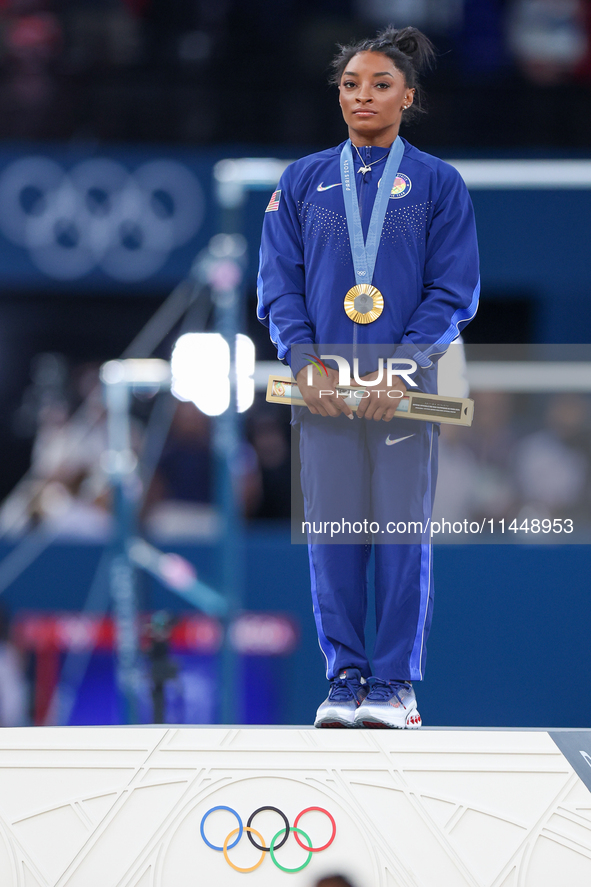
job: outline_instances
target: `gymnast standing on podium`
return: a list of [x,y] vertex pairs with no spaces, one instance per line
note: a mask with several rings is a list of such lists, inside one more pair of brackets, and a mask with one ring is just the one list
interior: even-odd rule
[[[414,28],[388,28],[373,38],[342,46],[333,61],[333,78],[349,137],[342,144],[296,161],[286,169],[267,207],[263,228],[258,285],[258,318],[267,325],[280,358],[289,364],[307,406],[294,409],[294,421],[300,424],[301,477],[307,521],[329,511],[334,519],[371,517],[382,528],[398,513],[425,526],[430,516],[436,481],[438,425],[393,416],[406,385],[398,375],[380,382],[378,357],[416,363],[419,391],[437,392],[437,361],[476,313],[479,291],[478,251],[472,205],[462,178],[452,166],[415,148],[397,134],[401,124],[423,110],[418,75],[433,62],[434,50],[428,38]],[[423,680],[433,601],[432,553],[429,535],[425,532],[395,545],[396,536],[351,536],[338,543],[309,534],[309,558],[314,616],[330,689],[316,716],[316,727],[417,728],[421,723],[412,682]],[[360,381],[375,384],[360,402],[356,417],[336,391],[338,372],[330,364],[322,375],[308,372],[310,356],[325,354],[329,342],[350,359],[357,357]],[[365,646],[368,560],[373,546],[375,553],[376,641],[371,664]]]

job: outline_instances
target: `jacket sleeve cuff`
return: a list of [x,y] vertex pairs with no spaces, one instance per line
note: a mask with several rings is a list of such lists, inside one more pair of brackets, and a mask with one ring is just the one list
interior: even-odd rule
[[[433,365],[434,361],[427,352],[422,351],[410,340],[405,335],[401,344],[397,346],[394,352],[394,357],[402,359],[411,359],[415,361],[420,368],[429,368]],[[437,354],[438,358],[447,349],[443,347]]]
[[315,354],[315,347],[313,343],[308,344],[304,343],[298,343],[298,347],[294,349],[290,347],[285,355],[285,359],[291,369],[294,379],[300,371],[302,369],[309,365],[309,362],[304,355],[304,351],[308,351],[312,354]]

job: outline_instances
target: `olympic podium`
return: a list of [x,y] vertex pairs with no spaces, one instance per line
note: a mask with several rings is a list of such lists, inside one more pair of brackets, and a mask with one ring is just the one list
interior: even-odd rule
[[190,887],[247,883],[262,885],[314,885],[320,877],[339,871],[359,887],[582,887],[591,884],[591,769],[591,731],[424,729],[420,731],[318,730],[306,728],[159,727],[7,728],[0,731],[0,886],[5,887]]

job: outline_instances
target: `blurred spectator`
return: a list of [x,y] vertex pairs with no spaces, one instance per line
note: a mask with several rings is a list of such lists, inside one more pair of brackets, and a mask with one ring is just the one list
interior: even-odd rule
[[574,72],[576,80],[588,83],[591,81],[591,0],[583,0],[583,25],[585,30],[586,40],[586,52]]
[[433,521],[460,521],[471,518],[480,507],[479,486],[479,478],[481,467],[469,444],[471,429],[450,425],[441,425],[439,443],[438,473],[435,500],[433,510]]
[[169,433],[148,497],[148,501],[160,501],[164,499],[210,504],[214,498],[213,482],[214,462],[211,447],[211,420],[190,402],[178,402]]
[[141,9],[141,4],[128,3],[121,0],[65,0],[62,10],[68,41],[67,64],[70,71],[79,73],[88,69],[98,69],[111,66],[119,68],[135,64],[140,59],[141,43],[140,31],[137,14]]
[[505,0],[463,0],[464,11],[461,26],[457,31],[458,36],[454,53],[460,61],[461,75],[478,76],[478,82],[470,84],[482,90],[484,83],[494,83],[495,78],[500,78],[508,60],[507,56],[505,30]]
[[[552,112],[545,103],[548,87],[570,81],[575,87],[591,79],[590,0],[280,0],[173,0],[0,0],[0,53],[3,75],[0,85],[0,125],[7,136],[67,139],[81,135],[100,139],[197,143],[246,141],[260,145],[259,107],[274,107],[273,124],[266,135],[267,143],[330,144],[341,140],[342,123],[334,93],[326,87],[326,66],[336,43],[372,33],[386,24],[418,26],[434,39],[439,55],[438,71],[427,79],[427,93],[432,96],[433,115],[420,123],[419,134],[430,146],[558,145],[588,147],[590,130],[580,119],[570,128],[564,122],[585,114],[585,95],[575,91],[553,98]],[[522,95],[512,76],[511,58],[535,93]],[[554,130],[542,125],[538,100],[547,113],[565,117]],[[248,60],[252,70],[248,80],[236,80],[234,72]],[[231,115],[224,110],[227,91],[235,98]],[[275,65],[278,76],[269,79],[267,71]]]
[[520,68],[531,81],[543,85],[553,84],[568,81],[588,53],[588,39],[586,29],[585,0],[512,0],[508,14],[508,37],[510,47]]
[[[21,408],[17,411],[16,420],[22,431],[36,422],[29,475],[16,488],[3,504],[0,513],[0,527],[11,532],[21,532],[30,526],[42,522],[55,533],[67,537],[105,540],[111,529],[110,495],[103,457],[107,449],[107,421],[98,374],[100,365],[94,363],[84,364],[75,369],[68,381],[60,375],[64,368],[55,355],[39,355],[34,362],[32,386],[25,394]],[[131,420],[132,448],[138,453],[141,439],[141,427],[136,420]],[[71,399],[82,405],[72,413],[69,404]],[[70,381],[73,391],[66,390]]]
[[252,516],[256,518],[269,519],[288,519],[290,515],[291,493],[290,451],[288,434],[277,418],[270,415],[262,415],[254,419],[250,438],[258,459],[262,489],[260,502]]
[[513,450],[515,443],[515,434],[511,425],[513,401],[511,395],[504,392],[485,391],[471,394],[475,403],[473,425],[466,437],[466,445],[478,464],[472,495],[472,514],[465,517],[472,517],[476,520],[507,517],[510,513],[515,499],[515,492],[512,471]]
[[44,412],[60,414],[67,414],[69,410],[67,390],[68,382],[68,367],[65,357],[58,353],[46,352],[35,355],[31,362],[30,371],[31,384],[24,390],[21,403],[13,417],[12,425],[14,431],[19,437],[28,438],[34,438],[39,427],[40,417]]
[[369,22],[372,26],[383,27],[393,23],[398,27],[405,27],[411,25],[425,31],[429,35],[445,33],[457,28],[462,21],[464,0],[356,0],[355,7],[357,15],[362,21]]
[[[475,401],[474,423],[471,429],[445,425],[441,427],[439,469],[433,520],[487,520],[491,518],[526,519],[571,518],[580,529],[591,525],[591,400],[589,396],[572,393],[557,394],[547,399],[542,429],[536,408],[541,396],[526,399],[499,392],[477,392],[471,395]],[[519,403],[520,427],[516,427],[517,403]]]
[[545,416],[545,428],[524,437],[516,446],[515,459],[515,483],[520,495],[522,515],[532,518],[568,518],[589,523],[591,518],[591,414],[589,398],[578,394],[561,394],[550,397]]
[[[451,521],[462,520],[473,514],[475,503],[474,499],[479,469],[478,461],[469,448],[469,436],[471,432],[465,428],[443,424],[440,428],[439,443],[438,474],[433,515],[433,520],[438,521],[444,520]],[[448,349],[438,363],[438,394],[455,397],[469,397],[465,349],[463,341],[460,336]]]
[[[34,520],[55,523],[62,535],[89,538],[105,538],[111,528],[110,501],[104,465],[104,454],[108,448],[106,416],[98,374],[99,364],[84,364],[73,373],[75,395],[85,406],[71,416],[58,406],[42,411],[39,418],[39,426],[33,447],[31,471],[34,477],[42,481],[39,494],[33,499],[30,514]],[[133,423],[132,445],[137,453],[140,442],[140,429]]]
[[[146,497],[145,518],[148,531],[160,538],[201,537],[215,537],[219,529],[219,521],[215,505],[215,462],[212,449],[212,431],[211,420],[190,402],[178,402],[165,447]],[[260,478],[255,453],[251,446],[243,443],[236,472],[244,513],[248,516],[256,510],[261,496]]]
[[12,130],[20,135],[33,137],[39,133],[39,121],[45,121],[51,110],[57,87],[52,65],[61,53],[63,42],[62,28],[59,20],[52,8],[53,4],[42,0],[7,0],[0,7],[0,28],[3,62],[5,73],[4,87],[0,96],[0,103],[5,114],[12,119]]
[[21,726],[26,723],[27,701],[27,687],[24,675],[24,668],[19,652],[10,640],[8,615],[4,609],[0,607],[0,727],[8,727]]

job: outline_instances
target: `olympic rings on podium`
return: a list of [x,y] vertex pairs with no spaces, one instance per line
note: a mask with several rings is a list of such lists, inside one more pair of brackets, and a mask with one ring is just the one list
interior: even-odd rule
[[[237,828],[229,833],[224,842],[223,850],[224,858],[231,867],[237,871],[243,873],[248,873],[257,869],[262,863],[265,857],[265,850],[262,851],[259,861],[254,865],[250,867],[240,867],[236,865],[230,860],[227,852],[228,848],[228,841],[236,832],[240,832],[240,828]],[[249,836],[251,832],[255,834],[263,841],[262,835],[257,831],[247,826],[242,829],[247,832]],[[229,846],[234,846],[236,842],[235,843]],[[239,838],[236,839],[238,842]]]
[[[336,835],[336,824],[334,819],[331,814],[323,808],[315,807],[308,807],[299,813],[295,820],[294,826],[292,830],[296,831],[296,835],[295,838],[297,843],[304,849],[309,849],[312,852],[320,852],[328,848],[333,841]],[[296,827],[302,816],[309,812],[314,810],[322,812],[326,814],[330,820],[332,825],[332,833],[330,838],[326,844],[320,847],[313,848],[311,845],[307,848],[303,845],[297,836],[297,831]]]
[[223,851],[225,847],[219,847],[213,844],[205,837],[204,826],[205,821],[210,814],[217,810],[226,810],[234,814],[239,824],[238,836],[234,842],[225,849],[230,849],[235,846],[241,839],[243,832],[243,823],[238,813],[232,808],[222,805],[218,805],[210,809],[202,818],[200,826],[201,835],[205,843],[212,849],[218,851]]
[[[276,812],[283,818],[285,825],[285,835],[281,842],[277,845],[275,849],[278,849],[285,844],[289,836],[290,830],[288,819],[282,811],[273,806],[263,806],[254,811],[248,819],[247,826],[251,826],[253,820],[257,814],[265,810],[270,810]],[[251,832],[248,830],[248,838],[255,848],[266,852],[270,851],[271,847],[259,846],[251,836]]]
[[[294,826],[290,828],[292,832],[301,834],[305,837],[309,844],[308,848],[309,852],[308,857],[304,863],[298,867],[290,868],[285,867],[277,861],[274,855],[275,842],[284,829],[280,830],[273,838],[270,845],[270,852],[272,860],[279,869],[287,873],[295,873],[300,871],[308,865],[312,857],[312,843],[310,837],[302,830]],[[297,842],[303,847],[300,841]]]
[[[332,843],[336,835],[336,825],[334,817],[325,809],[320,807],[309,807],[302,810],[295,819],[294,825],[290,826],[286,815],[279,808],[267,805],[257,808],[250,816],[245,827],[239,813],[232,808],[224,805],[218,805],[211,808],[203,815],[200,825],[200,833],[207,846],[214,850],[222,852],[227,863],[235,870],[244,873],[248,873],[257,869],[264,860],[265,853],[269,852],[271,858],[276,867],[287,873],[297,873],[307,866],[312,858],[312,854],[327,849]],[[218,810],[225,810],[233,814],[236,818],[238,827],[229,832],[224,841],[222,846],[218,846],[209,841],[205,834],[205,823],[210,814]],[[317,811],[326,815],[331,823],[332,829],[331,836],[325,844],[318,847],[314,847],[311,839],[307,833],[297,826],[303,816],[312,811]],[[255,848],[261,851],[261,857],[253,866],[244,868],[238,866],[230,860],[228,851],[237,845],[244,832]],[[279,863],[275,855],[276,851],[285,844],[289,836],[292,831],[298,845],[308,853],[308,857],[302,865],[294,868],[288,868]],[[284,825],[273,837],[269,846],[265,846],[263,836],[250,825],[256,816],[266,810],[275,812],[283,819]],[[304,838],[308,846],[301,841],[299,834]],[[256,835],[261,843],[255,841],[252,835]],[[232,841],[235,834],[236,838]]]

